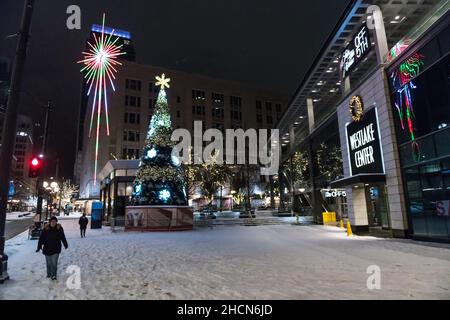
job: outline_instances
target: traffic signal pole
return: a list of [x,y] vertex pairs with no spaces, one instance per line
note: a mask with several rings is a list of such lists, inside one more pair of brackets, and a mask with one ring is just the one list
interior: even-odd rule
[[[43,176],[42,171],[41,169],[41,173],[37,178],[36,184],[37,196],[37,203],[36,214],[38,214],[41,222],[43,219],[42,211],[43,197],[43,192],[44,194],[43,185]],[[41,155],[42,159],[44,167],[46,163],[46,150],[48,137],[49,115],[52,110],[52,107],[50,102],[49,101],[46,107],[45,120],[44,133],[42,149]]]
[[14,143],[16,134],[17,116],[26,56],[26,52],[28,41],[32,15],[34,4],[34,0],[25,0],[15,59],[12,73],[10,90],[5,118],[2,145],[0,157],[0,164],[1,168],[0,173],[0,284],[9,278],[7,271],[7,264],[8,256],[4,253],[5,245],[5,231],[7,204],[9,187],[10,173],[11,169]]

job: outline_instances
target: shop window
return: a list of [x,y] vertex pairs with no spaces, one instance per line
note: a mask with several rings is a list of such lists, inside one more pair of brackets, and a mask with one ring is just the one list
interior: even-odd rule
[[440,33],[438,37],[441,51],[441,55],[443,56],[449,52],[450,50],[450,28],[448,27]]
[[450,125],[447,129],[440,131],[435,134],[435,138],[437,157],[440,157],[450,155]]
[[126,183],[122,182],[118,182],[120,183],[117,183],[117,196],[126,196]]
[[420,180],[419,167],[413,167],[405,170],[405,175],[407,182],[406,184],[408,193],[409,213],[410,211],[411,218],[413,225],[414,234],[419,235],[426,235],[427,233],[426,220],[422,198],[422,190]]
[[[411,90],[411,95],[414,113],[413,124],[415,131],[414,133],[416,138],[423,136],[450,126],[450,114],[449,110],[450,106],[450,95],[447,93],[450,92],[450,84],[448,80],[450,77],[450,68],[447,67],[450,65],[450,55],[443,60],[421,74],[413,81],[415,88]],[[406,116],[406,112],[403,113],[403,129],[397,111],[395,113],[396,124],[398,129],[399,140],[400,144],[410,142],[410,135],[407,124]],[[399,93],[394,93],[392,97],[394,102],[399,102]],[[404,101],[403,102],[403,109],[405,108]],[[392,108],[397,108],[394,104]]]
[[135,169],[128,169],[127,172],[127,176],[135,176],[137,175],[137,171],[139,170]]
[[121,176],[126,176],[126,170],[124,169],[118,169],[115,171],[115,175],[116,177]]
[[441,55],[438,40],[438,38],[434,38],[433,40],[426,44],[423,48],[419,50],[419,52],[422,56],[425,68],[431,65],[439,59]]

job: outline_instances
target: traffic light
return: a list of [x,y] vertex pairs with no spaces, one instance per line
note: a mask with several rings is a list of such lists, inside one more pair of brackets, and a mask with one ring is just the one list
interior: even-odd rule
[[30,178],[34,178],[38,177],[41,173],[42,165],[42,159],[38,158],[39,157],[34,157],[30,160],[29,169],[29,176]]

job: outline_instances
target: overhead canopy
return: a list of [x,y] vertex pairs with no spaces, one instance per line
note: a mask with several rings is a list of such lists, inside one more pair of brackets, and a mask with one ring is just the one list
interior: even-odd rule
[[386,180],[385,174],[360,174],[338,180],[337,180],[331,183],[331,187],[334,188],[340,188],[361,184],[365,184],[376,183],[385,182]]

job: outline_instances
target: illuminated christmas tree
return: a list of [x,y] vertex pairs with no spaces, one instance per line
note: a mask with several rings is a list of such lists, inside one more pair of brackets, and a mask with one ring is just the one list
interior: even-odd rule
[[132,201],[132,205],[165,205],[186,206],[187,202],[185,188],[185,180],[180,159],[172,154],[172,150],[175,144],[171,139],[172,130],[170,114],[165,89],[165,87],[169,88],[170,79],[165,77],[165,73],[160,77],[155,78],[159,81],[155,84],[161,87],[158,97],[154,113],[151,119],[140,164],[136,178],[134,182]]

